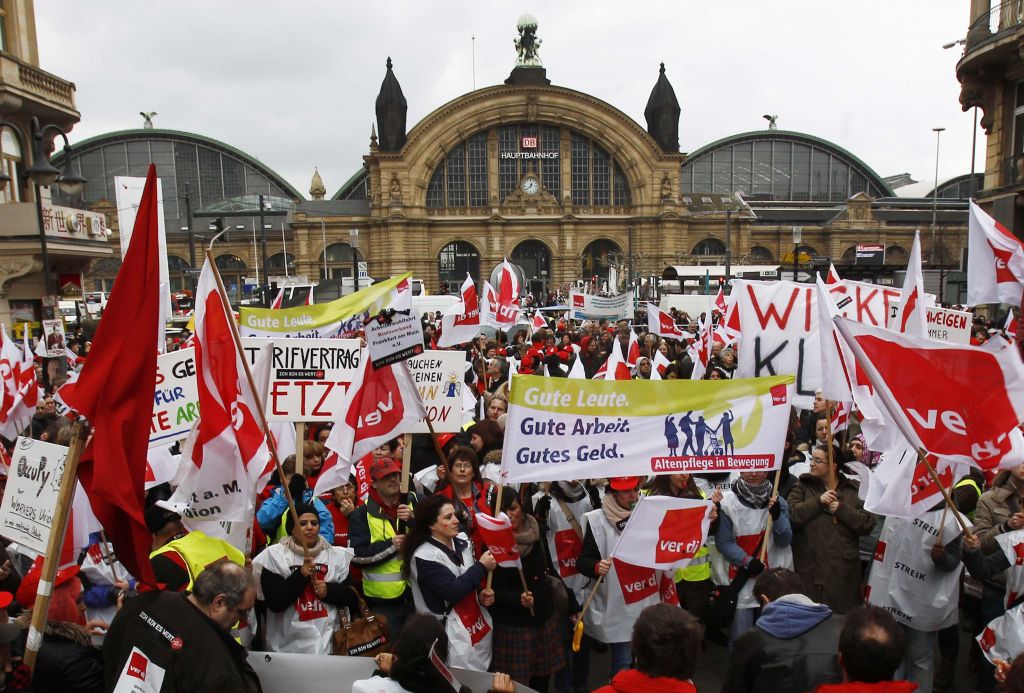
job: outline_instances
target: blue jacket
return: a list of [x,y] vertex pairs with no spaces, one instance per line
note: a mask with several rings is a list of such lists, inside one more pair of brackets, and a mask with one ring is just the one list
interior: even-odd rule
[[[264,501],[256,515],[258,523],[271,540],[280,525],[283,515],[288,508],[287,500],[281,487],[278,487],[271,496]],[[320,499],[313,496],[312,490],[307,488],[304,492],[301,502],[311,503],[317,510],[320,522],[319,534],[325,538],[329,544],[333,545],[334,537],[334,527],[333,518],[329,511]]]

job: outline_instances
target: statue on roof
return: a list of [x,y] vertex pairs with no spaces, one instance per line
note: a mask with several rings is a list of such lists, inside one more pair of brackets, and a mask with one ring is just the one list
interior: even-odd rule
[[542,41],[536,34],[538,22],[532,15],[527,13],[521,16],[517,22],[517,28],[520,35],[513,41],[518,54],[516,67],[542,67],[543,64],[538,54]]
[[158,115],[157,112],[140,112],[140,114],[144,119],[144,123],[143,127],[146,129],[153,129],[154,125],[152,119],[154,116]]

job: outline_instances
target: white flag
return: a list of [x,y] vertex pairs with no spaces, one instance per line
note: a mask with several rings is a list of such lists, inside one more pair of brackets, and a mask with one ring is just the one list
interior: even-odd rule
[[710,522],[710,512],[714,505],[710,501],[677,498],[666,496],[643,496],[634,509],[611,556],[633,565],[657,569],[682,568],[689,564],[706,541]]
[[971,200],[969,218],[967,285],[967,305],[971,306],[989,303],[1003,303],[1020,306],[1024,284],[1024,243]]

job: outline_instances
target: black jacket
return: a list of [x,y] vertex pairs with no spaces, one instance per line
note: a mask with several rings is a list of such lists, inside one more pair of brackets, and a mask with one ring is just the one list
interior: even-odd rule
[[531,626],[538,627],[547,622],[556,607],[551,582],[546,579],[547,569],[547,561],[543,548],[544,538],[535,543],[529,554],[520,558],[527,585],[534,596],[533,616],[521,603],[523,588],[518,568],[499,567],[495,569],[492,581],[492,587],[495,593],[495,602],[489,609],[495,625]]
[[231,637],[229,632],[217,625],[190,602],[185,594],[164,592],[146,592],[129,601],[117,614],[104,641],[103,654],[105,665],[106,691],[113,690],[135,647],[139,648],[154,664],[166,670],[161,693],[261,693],[262,689],[258,677],[246,660],[246,650]]
[[[101,693],[104,685],[104,663],[100,651],[91,644],[90,638],[84,628],[75,624],[59,621],[49,621],[46,626],[42,645],[38,654],[30,690],[36,693]],[[19,620],[26,628],[31,617],[31,611],[26,611]]]

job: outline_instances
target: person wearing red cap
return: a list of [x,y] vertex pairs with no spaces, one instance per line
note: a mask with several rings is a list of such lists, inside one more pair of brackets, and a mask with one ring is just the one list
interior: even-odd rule
[[402,574],[401,550],[406,538],[401,524],[412,521],[415,496],[407,493],[403,498],[400,484],[401,464],[390,457],[381,457],[373,460],[369,468],[371,482],[367,503],[357,506],[349,515],[349,545],[354,551],[353,563],[362,567],[363,591],[371,610],[386,617],[392,637],[396,636],[413,609],[408,589]]
[[[640,476],[610,478],[608,491],[602,499],[602,507],[584,514],[585,535],[583,548],[577,561],[577,567],[581,574],[596,578],[604,576],[584,617],[585,633],[592,639],[608,644],[611,654],[609,679],[614,678],[615,674],[629,666],[632,658],[631,641],[633,626],[641,612],[648,606],[661,602],[661,571],[635,567],[624,564],[614,566],[610,556],[639,498]],[[638,590],[648,594],[639,598],[629,596]],[[583,648],[589,647],[585,637]]]

